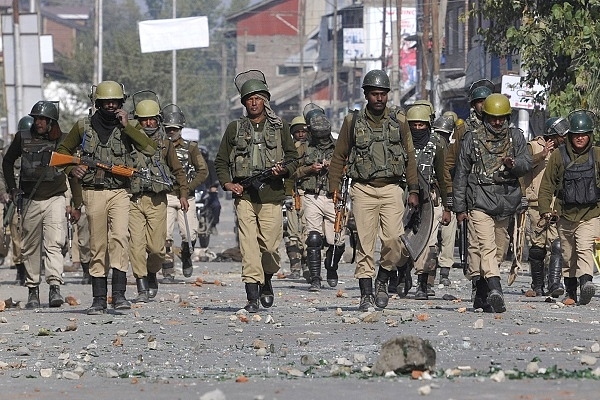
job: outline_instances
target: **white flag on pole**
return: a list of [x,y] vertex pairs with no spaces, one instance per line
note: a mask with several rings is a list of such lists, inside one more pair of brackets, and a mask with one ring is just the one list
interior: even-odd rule
[[142,53],[176,50],[190,48],[209,47],[209,39],[208,20],[206,16],[195,17],[142,21],[138,22],[141,50]]

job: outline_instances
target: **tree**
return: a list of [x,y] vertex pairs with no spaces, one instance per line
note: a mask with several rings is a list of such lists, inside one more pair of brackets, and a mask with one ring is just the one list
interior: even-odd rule
[[481,12],[484,18],[490,21],[490,27],[482,30],[489,51],[499,56],[519,55],[524,69],[528,72],[524,82],[532,84],[536,82],[549,87],[548,105],[552,115],[566,115],[574,109],[583,108],[590,109],[597,113],[600,107],[600,1],[596,0],[481,0],[479,9],[472,12]]

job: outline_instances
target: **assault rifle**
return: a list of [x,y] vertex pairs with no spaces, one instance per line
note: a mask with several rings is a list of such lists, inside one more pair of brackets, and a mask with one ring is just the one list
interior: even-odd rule
[[336,193],[335,191],[333,200],[336,214],[334,224],[334,232],[335,236],[334,243],[334,252],[343,230],[345,228],[346,222],[347,206],[346,208],[347,203],[349,184],[349,178],[345,173],[342,178],[341,190],[341,194]]
[[52,153],[49,164],[49,166],[81,165],[85,166],[87,168],[93,168],[105,170],[115,175],[126,177],[137,177],[149,181],[165,185],[170,187],[171,183],[157,179],[151,176],[149,170],[138,170],[134,168],[123,165],[119,165],[109,164],[95,159],[91,157],[80,157],[53,152]]
[[[238,182],[237,183],[239,184],[245,189],[252,187],[259,191],[263,189],[266,185],[265,181],[270,178],[274,176],[273,174],[272,167],[270,167]],[[279,163],[282,168],[298,160],[296,157],[287,161]]]

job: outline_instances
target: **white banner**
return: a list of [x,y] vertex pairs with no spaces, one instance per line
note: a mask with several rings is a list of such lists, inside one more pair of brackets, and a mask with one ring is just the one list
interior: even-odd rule
[[536,101],[537,96],[543,93],[547,93],[546,89],[544,86],[537,84],[530,86],[521,83],[521,77],[516,75],[502,75],[502,82],[501,93],[508,97],[512,108],[532,110],[537,106],[541,109],[546,109],[546,104],[537,102]]
[[208,20],[205,15],[200,17],[194,17],[144,21],[138,22],[141,50],[142,53],[176,50],[183,49],[205,47],[209,47],[209,39]]

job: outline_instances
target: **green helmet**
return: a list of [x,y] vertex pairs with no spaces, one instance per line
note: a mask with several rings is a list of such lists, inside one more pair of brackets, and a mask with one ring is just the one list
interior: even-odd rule
[[49,101],[38,101],[32,108],[29,116],[33,117],[40,116],[44,117],[49,118],[55,121],[58,121],[59,117],[57,106],[53,102]]
[[455,125],[455,123],[451,115],[442,115],[434,121],[433,126],[434,131],[439,131],[447,134],[451,134],[453,132]]
[[257,79],[250,79],[244,83],[240,89],[240,93],[242,101],[248,96],[256,93],[263,92],[267,94],[267,99],[271,100],[270,99],[270,93],[266,84],[266,83]]
[[430,123],[430,110],[428,106],[421,104],[417,105],[414,105],[410,108],[408,110],[406,114],[406,119],[410,122],[417,121],[421,122]]
[[122,85],[114,81],[103,81],[97,85],[95,92],[95,100],[117,99],[125,100],[125,96],[124,91]]
[[569,130],[569,124],[568,120],[562,117],[552,117],[547,119],[545,124],[545,128],[544,135],[547,136],[553,136],[557,135],[563,137],[564,137]]
[[435,111],[433,106],[431,102],[427,100],[423,99],[422,99],[415,101],[413,104],[413,106],[417,106],[418,105],[427,107],[427,108],[429,111],[430,116],[433,118],[435,115]]
[[595,125],[595,115],[591,112],[587,110],[577,110],[569,113],[569,128],[568,132],[575,134],[589,133],[593,132]]
[[443,116],[450,116],[452,119],[455,124],[459,118],[458,117],[457,113],[453,111],[447,111],[443,113]]
[[483,100],[487,98],[488,96],[492,94],[492,92],[488,87],[482,86],[474,89],[470,92],[469,97],[469,102],[471,103],[478,100]]
[[364,77],[363,81],[362,88],[370,87],[384,89],[389,91],[391,88],[390,84],[390,80],[388,76],[385,71],[381,70],[370,70]]
[[290,133],[293,135],[297,132],[301,130],[308,132],[308,129],[304,116],[298,116],[294,118],[293,118],[290,125]]
[[141,101],[136,105],[135,109],[134,118],[142,118],[155,117],[160,115],[160,107],[156,101],[147,99]]
[[184,114],[178,106],[174,104],[170,104],[162,108],[160,113],[162,117],[165,127],[176,127],[180,129],[184,127],[186,122]]
[[29,131],[33,125],[34,119],[29,115],[28,115],[21,118],[18,123],[17,130],[20,131]]
[[[512,111],[508,97],[502,94],[498,93],[493,93],[485,98],[482,110],[483,113],[488,115],[497,117],[502,116],[511,116]],[[474,89],[476,90],[480,88]]]

